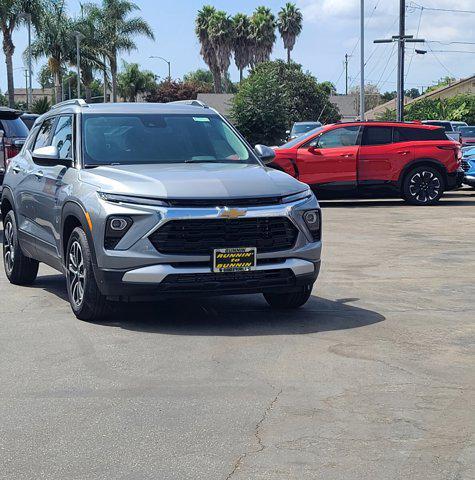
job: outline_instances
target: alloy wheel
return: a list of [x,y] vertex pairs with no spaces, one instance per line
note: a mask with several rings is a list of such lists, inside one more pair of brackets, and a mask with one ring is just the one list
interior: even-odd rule
[[439,178],[430,171],[424,171],[414,174],[410,180],[409,187],[409,192],[411,196],[421,203],[427,203],[433,201],[440,194],[441,184]]
[[13,225],[11,221],[7,221],[4,231],[4,240],[3,244],[4,248],[4,262],[7,273],[10,275],[13,269],[14,265],[15,256],[14,247],[14,229]]
[[78,241],[74,241],[70,246],[68,258],[68,279],[72,301],[76,307],[79,307],[83,302],[85,287],[85,273],[84,258],[81,246]]

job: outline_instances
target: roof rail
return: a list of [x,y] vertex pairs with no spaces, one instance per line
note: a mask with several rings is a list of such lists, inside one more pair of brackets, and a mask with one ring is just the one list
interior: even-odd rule
[[194,99],[190,99],[192,100],[181,100],[168,102],[168,103],[173,104],[184,104],[188,105],[197,106],[204,108],[209,108],[209,106],[204,102],[200,100]]
[[51,107],[51,109],[54,109],[70,105],[74,106],[74,105],[82,107],[86,107],[89,105],[82,99],[71,99],[69,100],[63,101],[56,104]]

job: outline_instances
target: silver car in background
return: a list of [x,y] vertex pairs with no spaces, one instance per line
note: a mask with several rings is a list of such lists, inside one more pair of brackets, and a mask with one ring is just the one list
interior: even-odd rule
[[307,301],[319,272],[321,248],[321,214],[318,202],[308,187],[284,173],[264,166],[275,156],[271,149],[259,145],[253,150],[229,123],[214,110],[198,104],[85,104],[81,99],[61,103],[36,121],[20,154],[11,160],[6,173],[1,198],[1,212],[4,228],[3,252],[6,274],[11,283],[23,285],[33,283],[40,261],[66,274],[68,296],[73,311],[79,319],[92,320],[101,318],[107,313],[109,302],[133,299],[163,299],[173,296],[262,293],[272,307],[296,309]]

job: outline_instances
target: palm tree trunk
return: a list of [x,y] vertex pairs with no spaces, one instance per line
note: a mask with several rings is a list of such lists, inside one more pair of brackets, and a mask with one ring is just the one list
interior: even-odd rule
[[55,97],[55,103],[58,103],[62,101],[62,80],[60,71],[58,71],[54,73],[54,79],[55,87],[54,85]]
[[215,93],[222,93],[222,83],[221,74],[219,70],[220,69],[217,69],[212,71],[214,84],[214,89]]
[[14,108],[15,104],[14,88],[13,67],[13,60],[14,46],[10,34],[7,29],[3,29],[3,50],[5,55],[5,59],[7,75],[8,101],[10,108]]
[[242,83],[243,79],[243,69],[240,69],[240,81],[239,79],[240,84]]
[[87,104],[91,103],[92,99],[92,94],[90,85],[85,85],[85,98]]
[[115,103],[117,102],[117,63],[115,55],[114,57],[109,58],[110,64],[111,75],[112,85],[112,102]]
[[287,50],[287,61],[289,65],[291,62],[291,51],[289,47]]
[[103,102],[106,103],[107,101],[107,71],[106,62],[106,58],[104,55],[103,60],[104,65],[103,76]]

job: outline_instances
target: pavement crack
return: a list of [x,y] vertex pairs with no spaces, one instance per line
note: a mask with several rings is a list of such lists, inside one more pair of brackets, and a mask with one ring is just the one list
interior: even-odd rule
[[242,453],[235,462],[231,471],[227,476],[225,480],[230,480],[240,468],[245,458],[246,458],[250,455],[254,455],[259,453],[263,451],[266,447],[262,439],[261,432],[262,426],[271,412],[279,398],[282,393],[282,387],[269,403],[264,411],[262,416],[256,424],[254,430],[254,436],[257,442],[257,448]]

